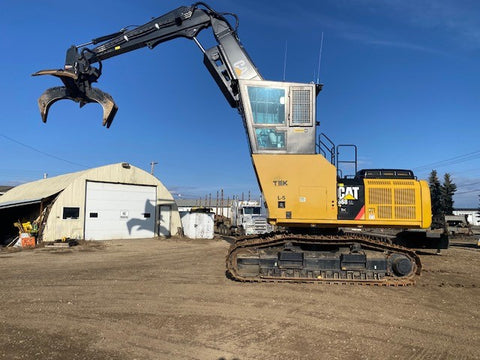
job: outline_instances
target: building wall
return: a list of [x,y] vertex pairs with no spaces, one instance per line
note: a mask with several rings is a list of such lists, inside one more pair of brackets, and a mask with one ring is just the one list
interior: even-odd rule
[[474,226],[480,226],[480,217],[479,210],[475,209],[457,209],[459,210],[454,210],[453,213],[455,215],[467,215],[467,219],[468,223]]
[[[158,209],[160,205],[170,205],[172,209],[171,218],[171,235],[177,235],[179,227],[181,229],[181,222],[176,204],[172,196],[162,183],[152,175],[136,167],[124,168],[120,163],[97,168],[83,172],[77,177],[61,192],[51,208],[43,234],[43,241],[52,241],[66,237],[82,239],[84,230],[85,212],[86,184],[86,180],[95,181],[143,185],[155,185],[157,188],[156,235],[158,235],[158,229],[160,224],[159,213]],[[63,219],[63,207],[80,207],[78,219]]]

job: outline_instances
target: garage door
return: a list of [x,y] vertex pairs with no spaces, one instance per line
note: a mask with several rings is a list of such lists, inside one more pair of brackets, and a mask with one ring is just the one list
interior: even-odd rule
[[156,186],[147,186],[94,182],[88,181],[86,192],[85,231],[85,240],[92,240],[121,239],[155,237],[155,220]]

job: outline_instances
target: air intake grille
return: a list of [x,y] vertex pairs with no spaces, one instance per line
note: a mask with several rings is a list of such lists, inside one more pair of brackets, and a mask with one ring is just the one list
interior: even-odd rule
[[390,206],[378,206],[378,218],[381,219],[391,219],[392,217],[392,207]]
[[372,185],[387,185],[387,186],[391,185],[391,181],[389,180],[368,180],[369,184]]
[[415,206],[395,206],[395,218],[400,219],[415,219]]
[[394,191],[394,203],[397,205],[414,205],[415,203],[415,193],[414,189],[395,188]]
[[417,215],[416,210],[416,182],[412,181],[384,180],[373,179],[365,181],[368,189],[367,198],[369,205],[376,214],[374,218],[384,220],[390,219],[395,220],[415,220]]
[[311,100],[310,98],[311,90],[307,89],[292,89],[292,102],[291,121],[292,125],[310,125],[312,116],[311,115]]
[[391,189],[385,188],[371,188],[369,194],[369,203],[373,205],[390,204],[392,200]]

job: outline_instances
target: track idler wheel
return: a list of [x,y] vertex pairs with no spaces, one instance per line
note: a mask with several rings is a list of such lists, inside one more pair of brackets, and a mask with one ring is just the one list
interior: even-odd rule
[[414,264],[413,264],[411,259],[404,255],[394,255],[394,256],[392,260],[392,269],[395,274],[400,277],[402,277],[408,275],[412,272]]

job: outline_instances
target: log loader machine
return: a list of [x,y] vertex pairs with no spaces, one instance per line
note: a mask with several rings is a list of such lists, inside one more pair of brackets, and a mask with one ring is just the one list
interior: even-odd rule
[[[241,43],[237,35],[238,19],[235,14],[217,12],[204,3],[198,2],[190,6],[182,6],[137,27],[97,38],[85,44],[69,47],[63,69],[39,71],[32,75],[52,75],[61,79],[63,86],[46,90],[38,100],[42,120],[46,122],[50,106],[60,99],[70,99],[83,105],[97,101],[103,108],[103,125],[109,128],[118,108],[110,95],[92,86],[101,75],[103,60],[145,47],[152,49],[163,42],[182,37],[193,40],[203,53],[204,63],[230,105],[240,113],[247,135],[252,163],[268,212],[268,222],[286,230],[282,232],[241,237],[229,249],[226,262],[228,276],[238,281],[311,282],[378,285],[410,285],[421,272],[421,261],[412,249],[395,244],[394,238],[360,231],[348,231],[344,229],[361,228],[424,229],[430,227],[431,217],[430,193],[427,182],[415,178],[411,171],[395,169],[373,169],[358,171],[352,179],[338,175],[336,161],[321,153],[317,135],[316,98],[322,88],[322,84],[270,81],[264,80]],[[206,50],[197,38],[197,33],[210,27],[217,44]],[[230,16],[237,20],[234,27],[226,18]]]

